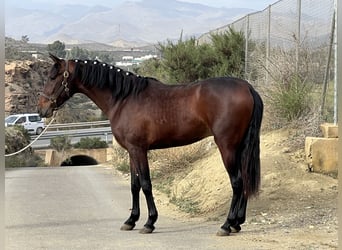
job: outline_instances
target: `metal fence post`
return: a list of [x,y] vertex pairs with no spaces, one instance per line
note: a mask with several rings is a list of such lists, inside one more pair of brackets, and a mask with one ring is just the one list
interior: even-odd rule
[[271,5],[269,5],[268,8],[267,29],[266,48],[266,58],[265,62],[266,68],[266,73],[265,77],[266,77],[265,81],[268,86],[269,82],[269,61],[270,51],[270,47],[271,23]]
[[[334,124],[336,125],[338,121],[338,80],[342,80],[340,79],[338,79],[338,59],[342,59],[340,58],[338,58],[338,40],[337,35],[339,35],[337,29],[338,21],[335,15],[339,14],[340,16],[342,12],[338,12],[338,7],[337,0],[335,0],[334,3],[334,18],[335,16],[334,23],[335,28],[334,31],[334,65],[335,68],[334,73]],[[341,1],[338,2],[341,3]],[[340,19],[342,18],[340,17],[339,17]]]
[[249,37],[249,13],[246,17],[245,34],[245,77],[248,81],[249,80],[248,77],[248,51],[249,47],[248,49]]
[[301,30],[301,0],[297,0],[297,23],[296,40],[296,73],[300,72],[299,71],[299,56],[300,48]]

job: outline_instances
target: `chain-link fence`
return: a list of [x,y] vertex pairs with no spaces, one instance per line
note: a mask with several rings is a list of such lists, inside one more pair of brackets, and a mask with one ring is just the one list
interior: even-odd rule
[[[319,94],[324,94],[324,84],[326,83],[330,89],[334,87],[334,78],[335,74],[334,59],[334,44],[333,40],[334,28],[335,11],[334,0],[281,0],[269,6],[263,11],[252,13],[228,25],[218,28],[207,33],[198,38],[199,44],[204,43],[210,43],[211,34],[217,34],[222,33],[232,28],[236,31],[240,31],[244,33],[246,38],[245,49],[245,78],[255,85],[268,86],[276,81],[281,81],[294,74],[300,75],[306,81],[317,85],[317,89],[322,89]],[[327,100],[334,103],[334,97],[324,97],[322,96],[322,101]],[[334,95],[333,91],[329,91],[330,95]],[[337,104],[331,105],[337,107]],[[334,120],[338,119],[334,116]]]

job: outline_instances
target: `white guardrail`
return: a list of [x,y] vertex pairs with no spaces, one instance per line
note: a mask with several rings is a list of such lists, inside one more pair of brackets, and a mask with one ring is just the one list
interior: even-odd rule
[[104,127],[106,125],[110,126],[110,124],[109,120],[105,120],[105,121],[84,122],[74,123],[54,124],[51,124],[47,130],[58,130],[62,128],[66,128],[70,129],[77,128],[85,127],[89,127],[91,128],[96,126],[97,127],[102,126]]
[[[55,138],[53,137],[64,135],[70,137],[72,142],[76,142],[82,137],[92,137],[96,136],[101,138],[107,142],[112,142],[112,134],[109,119],[104,121],[84,122],[73,123],[55,124],[51,124],[43,134],[39,135],[39,139],[33,143],[32,148],[47,148],[50,144],[50,139]],[[34,141],[38,135],[32,135],[30,139]]]

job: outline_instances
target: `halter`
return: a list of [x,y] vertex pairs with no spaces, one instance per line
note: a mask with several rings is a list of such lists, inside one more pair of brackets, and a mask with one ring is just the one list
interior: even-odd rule
[[58,89],[55,94],[53,94],[50,96],[47,95],[43,93],[40,93],[40,95],[46,98],[52,103],[56,105],[56,109],[58,109],[57,104],[57,100],[58,98],[62,93],[64,90],[69,97],[69,89],[67,80],[70,75],[69,70],[68,72],[68,67],[69,65],[67,60],[66,63],[66,68],[63,74],[63,80],[60,87]]

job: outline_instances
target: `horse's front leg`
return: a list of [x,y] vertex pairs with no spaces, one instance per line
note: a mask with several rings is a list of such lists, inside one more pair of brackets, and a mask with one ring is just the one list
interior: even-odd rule
[[154,224],[157,220],[158,216],[158,213],[155,204],[152,191],[152,187],[149,170],[148,166],[141,169],[140,181],[141,185],[141,186],[145,196],[148,208],[148,219],[146,223],[142,229],[141,228],[140,233],[146,234],[148,233],[152,233],[154,229],[155,229]]
[[132,208],[130,217],[129,217],[121,227],[120,229],[126,231],[131,230],[136,226],[135,222],[139,220],[140,214],[139,195],[141,187],[139,179],[139,175],[136,171],[135,173],[135,169],[132,165],[132,159],[130,162],[131,182],[132,203]]
[[134,148],[129,150],[131,169],[132,190],[133,204],[132,212],[129,218],[122,227],[122,230],[130,230],[134,228],[135,224],[139,217],[139,192],[141,187],[145,196],[148,208],[148,219],[143,229],[140,230],[140,233],[152,233],[155,228],[154,225],[158,217],[158,213],[155,205],[153,196],[152,192],[152,188],[147,157],[147,151],[139,148]]

